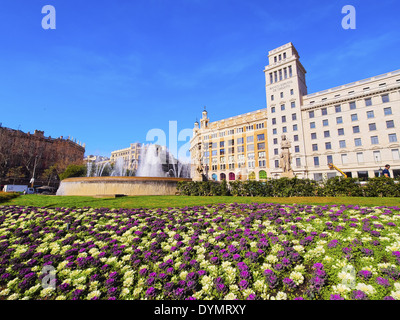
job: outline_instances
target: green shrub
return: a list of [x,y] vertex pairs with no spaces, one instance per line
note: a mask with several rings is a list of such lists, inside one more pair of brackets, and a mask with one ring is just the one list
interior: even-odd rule
[[87,172],[87,169],[85,165],[69,165],[65,170],[65,171],[60,174],[59,175],[60,180],[63,180],[67,178],[74,177],[85,177]]
[[384,177],[376,177],[368,180],[368,183],[364,186],[365,196],[370,197],[396,197],[400,196],[400,184],[395,184],[393,179],[388,178]]
[[19,196],[20,194],[18,193],[14,193],[0,192],[0,203],[8,201]]

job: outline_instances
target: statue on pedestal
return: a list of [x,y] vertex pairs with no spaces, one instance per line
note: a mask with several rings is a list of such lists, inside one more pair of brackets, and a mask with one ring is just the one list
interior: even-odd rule
[[203,181],[203,177],[204,167],[202,163],[202,156],[201,143],[198,143],[194,150],[195,151],[194,158],[195,166],[195,170],[194,174],[193,181]]
[[287,177],[289,178],[294,177],[293,171],[291,167],[291,158],[290,150],[291,144],[289,140],[287,140],[286,135],[282,135],[281,150],[279,166],[283,171],[281,175],[283,177]]

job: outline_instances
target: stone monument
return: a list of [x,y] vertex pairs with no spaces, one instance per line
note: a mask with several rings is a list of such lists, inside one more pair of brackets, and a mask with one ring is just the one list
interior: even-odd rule
[[279,166],[282,170],[281,177],[293,178],[294,176],[293,171],[291,167],[291,158],[290,150],[291,144],[289,140],[287,140],[286,135],[282,135],[281,150]]
[[194,155],[195,167],[193,181],[203,181],[204,174],[204,167],[202,163],[202,156],[201,143],[198,143],[195,149],[195,157]]

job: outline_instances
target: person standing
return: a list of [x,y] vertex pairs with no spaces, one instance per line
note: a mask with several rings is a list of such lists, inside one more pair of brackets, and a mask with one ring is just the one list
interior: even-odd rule
[[387,164],[385,165],[385,169],[382,170],[382,175],[385,177],[390,178],[390,171],[389,173],[390,166],[391,165]]

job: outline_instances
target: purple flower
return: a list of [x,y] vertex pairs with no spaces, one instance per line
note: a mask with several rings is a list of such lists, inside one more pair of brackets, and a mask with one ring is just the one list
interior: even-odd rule
[[283,281],[284,285],[288,287],[290,289],[292,289],[296,287],[296,285],[294,281],[293,280],[289,278],[285,278]]
[[330,299],[331,300],[343,300],[345,299],[338,294],[331,294]]
[[371,278],[372,274],[369,270],[362,270],[358,272],[358,275],[365,280],[367,280]]
[[156,290],[154,287],[151,287],[147,289],[146,294],[145,292],[146,297],[150,298],[154,298],[157,295]]
[[304,300],[304,298],[302,297],[297,297],[292,300]]
[[247,298],[247,300],[257,300],[257,296],[254,294],[250,294]]
[[367,298],[366,294],[363,291],[359,290],[355,290],[352,292],[352,296],[354,300],[366,300]]
[[242,280],[239,282],[239,286],[242,290],[247,289],[248,285],[248,282],[246,280]]
[[386,279],[381,277],[377,277],[376,279],[376,283],[386,288],[387,288],[391,286],[390,282]]
[[251,278],[251,274],[246,270],[242,271],[240,273],[240,278],[243,279],[249,279]]

